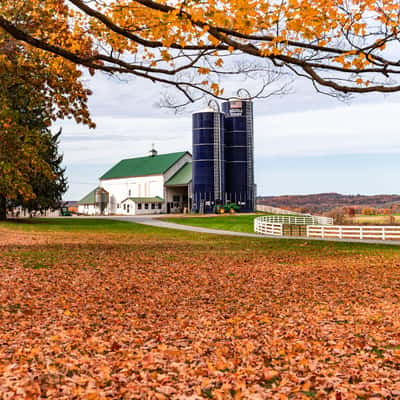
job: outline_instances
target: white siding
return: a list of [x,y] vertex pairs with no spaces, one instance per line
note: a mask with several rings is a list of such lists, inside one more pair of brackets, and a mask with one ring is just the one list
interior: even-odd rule
[[126,200],[121,204],[120,211],[118,212],[119,214],[128,215],[135,215],[135,203],[131,200]]
[[[124,214],[123,210],[121,206],[122,201],[129,197],[154,197],[158,196],[164,199],[164,179],[162,175],[153,175],[147,176],[125,178],[104,180],[100,181],[100,186],[110,193],[110,197],[109,212],[112,214]],[[116,208],[118,204],[120,207]]]
[[[149,204],[149,209],[145,210],[143,205],[140,211],[133,201],[130,201],[129,214],[126,209],[124,211],[122,202],[129,197],[159,197],[165,200],[167,195],[166,189],[164,185],[172,176],[188,162],[192,160],[190,154],[186,154],[177,162],[164,174],[133,177],[113,179],[101,180],[99,186],[106,190],[109,194],[109,203],[107,211],[110,214],[117,214],[128,215],[149,213],[157,213],[166,212],[166,202],[163,203],[160,211],[157,204],[155,209],[151,209],[151,204]],[[125,203],[127,204],[128,200]]]
[[[130,198],[122,203],[122,206],[120,214],[125,215],[133,215],[154,214],[159,214],[163,212],[163,208],[162,206],[160,210],[158,207],[160,203],[139,203],[141,204],[141,208],[139,209],[138,203],[134,202]],[[148,208],[146,209],[144,204],[148,204]],[[154,204],[154,208],[152,208],[152,204]],[[129,209],[128,211],[128,207],[129,205]],[[124,208],[125,205],[125,210]]]

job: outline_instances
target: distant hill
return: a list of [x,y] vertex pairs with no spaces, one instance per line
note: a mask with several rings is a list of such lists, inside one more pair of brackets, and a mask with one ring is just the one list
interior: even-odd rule
[[271,196],[262,196],[257,198],[257,203],[275,207],[284,208],[304,212],[326,212],[338,207],[346,207],[363,208],[367,207],[376,208],[400,208],[400,195],[390,195],[386,194],[378,195],[344,195],[336,193],[319,193],[321,194],[299,195]]

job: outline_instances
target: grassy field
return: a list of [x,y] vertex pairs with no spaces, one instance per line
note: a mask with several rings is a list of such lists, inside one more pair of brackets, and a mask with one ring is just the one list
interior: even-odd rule
[[63,231],[68,232],[116,232],[150,232],[155,230],[151,227],[119,221],[107,219],[98,219],[81,217],[79,218],[64,217],[62,218],[31,218],[10,220],[5,222],[0,222],[0,228],[12,227],[13,230],[44,232],[59,232]]
[[[254,233],[254,229],[253,227],[255,215],[239,214],[241,215],[229,215],[205,217],[171,217],[165,218],[165,220],[176,223],[187,225],[197,226],[214,229],[229,230],[233,231]],[[387,215],[375,216],[371,216],[357,215],[356,217],[346,219],[346,224],[363,225],[389,225],[393,224]],[[400,224],[400,216],[395,216],[395,224]]]
[[[197,226],[202,227],[214,229],[237,231],[240,232],[254,233],[254,219],[259,215],[249,214],[233,215],[227,215],[204,217],[184,217],[172,218],[174,217],[165,218],[164,220],[171,222],[187,225]],[[258,216],[265,215],[267,214],[261,214]]]
[[60,219],[0,223],[0,398],[103,399],[336,399],[397,398],[400,394],[399,378],[400,356],[400,249],[393,246],[226,237],[160,229],[129,223],[90,219]]

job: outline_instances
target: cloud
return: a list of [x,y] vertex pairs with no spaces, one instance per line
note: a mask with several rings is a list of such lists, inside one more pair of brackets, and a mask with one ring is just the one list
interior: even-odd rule
[[96,119],[98,129],[91,131],[85,127],[78,126],[70,122],[63,123],[63,134],[61,138],[61,149],[64,153],[64,160],[67,165],[72,163],[87,164],[102,162],[111,164],[120,159],[144,155],[151,149],[153,143],[160,152],[170,152],[191,149],[191,123],[189,118],[173,118],[169,119],[155,118],[127,118],[101,117]]
[[400,152],[400,129],[397,122],[400,103],[386,102],[379,104],[361,104],[350,106],[343,105],[339,107],[320,110],[300,112],[293,112],[267,116],[260,116],[255,118],[255,154],[260,157],[281,156],[310,156],[340,154],[351,154],[368,153],[372,154]]
[[[344,104],[330,97],[317,94],[308,82],[297,81],[295,94],[255,101],[255,147],[256,169],[262,168],[266,161],[281,158],[287,160],[297,157],[311,157],[364,154],[400,154],[400,140],[398,118],[400,99],[399,94],[386,97],[377,94],[357,97],[351,104]],[[191,116],[189,110],[177,116],[170,111],[155,106],[164,88],[143,80],[119,81],[100,74],[88,82],[94,93],[90,100],[90,107],[98,129],[90,130],[71,121],[59,121],[54,128],[63,127],[61,144],[71,188],[67,198],[77,198],[92,188],[85,185],[81,182],[96,182],[98,176],[115,163],[124,158],[146,155],[153,143],[160,153],[191,150]],[[256,170],[259,186],[267,186],[271,176]],[[227,82],[228,92],[233,92],[232,82]],[[336,181],[347,179],[345,172],[342,177],[335,177]],[[197,104],[190,109],[201,108],[205,104]],[[322,175],[324,165],[320,162]]]
[[[379,104],[360,104],[352,106],[343,105],[339,107],[312,111],[292,112],[255,117],[255,157],[298,156],[314,156],[338,154],[376,154],[400,152],[400,129],[398,125],[398,117],[399,103],[386,102]],[[191,117],[172,117],[168,119],[160,118],[126,118],[104,117],[97,118],[98,129],[90,131],[83,127],[70,124],[64,125],[62,144],[66,162],[92,163],[99,160],[112,162],[124,158],[147,154],[153,143],[160,152],[191,150]]]

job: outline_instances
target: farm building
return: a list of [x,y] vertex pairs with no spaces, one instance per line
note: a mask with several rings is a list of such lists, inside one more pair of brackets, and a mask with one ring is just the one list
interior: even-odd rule
[[158,155],[154,148],[149,156],[122,160],[101,176],[99,186],[82,198],[78,203],[78,213],[88,215],[108,215],[112,214],[129,215],[167,213],[182,212],[191,208],[192,157],[189,152],[182,152],[163,154]]
[[127,215],[169,213],[188,211],[203,213],[213,212],[226,204],[233,203],[240,207],[241,211],[250,212],[255,210],[256,188],[254,177],[254,149],[253,104],[250,99],[234,98],[222,103],[222,113],[218,104],[193,114],[192,125],[192,155],[188,152],[181,152],[158,155],[154,149],[150,152],[150,156],[122,160],[101,176],[99,186],[79,201],[78,213],[90,215],[107,215],[112,214]]
[[242,211],[250,212],[255,210],[256,188],[254,177],[254,150],[253,103],[249,99],[233,98],[228,101],[222,103],[222,112],[217,104],[204,110],[194,113],[192,118],[193,158],[193,211],[203,213],[213,212],[216,207],[227,203],[236,203]]

